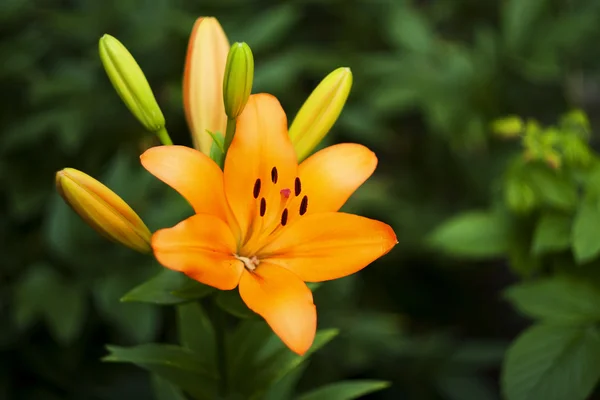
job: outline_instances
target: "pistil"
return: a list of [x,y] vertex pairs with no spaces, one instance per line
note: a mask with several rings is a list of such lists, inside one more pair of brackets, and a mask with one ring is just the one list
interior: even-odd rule
[[260,264],[260,260],[255,256],[250,257],[246,257],[235,255],[234,256],[235,258],[243,262],[245,268],[251,272],[255,270],[258,265]]

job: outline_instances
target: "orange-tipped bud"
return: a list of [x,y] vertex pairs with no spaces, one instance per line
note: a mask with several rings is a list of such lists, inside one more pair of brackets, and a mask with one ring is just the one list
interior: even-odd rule
[[228,40],[217,19],[210,17],[204,17],[197,20],[194,26],[189,40],[183,82],[183,100],[187,122],[192,134],[194,147],[208,155],[211,148],[212,138],[206,131],[225,133],[227,121],[223,101],[223,82],[227,57],[230,48]]
[[140,218],[125,201],[103,184],[85,173],[71,168],[66,168],[56,173],[56,184],[58,192],[68,205],[90,226],[104,236],[110,239],[140,252],[146,253],[151,251],[150,243],[151,233]]

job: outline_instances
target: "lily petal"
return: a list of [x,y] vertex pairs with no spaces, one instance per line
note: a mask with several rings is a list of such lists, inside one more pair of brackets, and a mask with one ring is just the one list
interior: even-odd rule
[[307,213],[338,211],[357,188],[361,186],[373,173],[377,164],[377,158],[374,153],[364,146],[358,144],[346,143],[328,147],[316,153],[300,164],[298,173],[301,181],[301,196],[307,195],[309,204]]
[[234,257],[236,241],[228,225],[222,220],[214,216],[205,214],[197,214],[181,222],[174,227],[160,230],[153,235],[151,244],[156,258],[162,265],[170,269],[181,272],[198,281],[222,290],[230,290],[236,287],[244,269],[243,263]]
[[301,217],[261,250],[259,257],[286,268],[307,282],[318,282],[340,278],[355,273],[386,253],[397,243],[396,236],[391,227],[385,223],[351,214],[329,212],[331,213],[318,213]]
[[[279,212],[280,190],[292,187],[297,171],[296,155],[287,133],[287,118],[279,102],[274,96],[267,94],[257,94],[251,96],[243,112],[238,116],[235,135],[226,157],[224,171],[224,184],[227,200],[238,223],[242,236],[246,238],[254,217],[258,213],[260,200],[265,198],[266,214],[263,219],[268,220],[270,212]],[[259,178],[260,184],[256,185]]]
[[244,271],[239,284],[240,295],[249,308],[263,317],[271,328],[290,349],[296,353],[302,355],[309,349],[313,342],[316,331],[316,310],[310,289],[296,275],[285,269],[267,262],[262,262],[254,272]]
[[145,169],[181,194],[190,204],[197,214],[212,214],[226,222],[227,210],[223,185],[223,175],[219,167],[209,158],[199,151],[183,146],[157,146],[149,149],[141,155],[140,160]]

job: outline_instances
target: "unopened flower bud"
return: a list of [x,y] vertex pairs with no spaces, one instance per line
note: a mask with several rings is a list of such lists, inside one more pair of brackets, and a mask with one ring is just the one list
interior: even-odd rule
[[305,102],[296,116],[291,125],[289,131],[289,135],[295,149],[299,162],[307,157],[311,152],[321,141],[335,123],[341,112],[349,94],[352,84],[352,74],[349,68],[342,67],[335,70],[322,80]]
[[87,174],[72,168],[66,168],[56,173],[56,184],[58,192],[68,205],[90,226],[104,236],[110,239],[140,252],[151,252],[150,242],[151,234],[149,230],[140,218],[125,201],[107,187]]
[[189,39],[183,82],[183,99],[185,114],[192,136],[194,147],[208,156],[210,152],[212,139],[208,132],[225,132],[227,121],[223,103],[223,83],[226,60],[230,46],[224,31],[216,18],[212,17],[203,17],[196,20]]
[[251,92],[254,73],[254,62],[252,52],[249,46],[245,43],[234,43],[231,48],[228,55],[225,70],[223,86],[223,98],[226,114],[231,119],[237,118],[243,110],[247,102]]
[[146,78],[140,67],[125,46],[115,38],[106,34],[99,40],[99,52],[105,70],[115,89],[125,104],[134,115],[144,126],[148,130],[155,133],[165,127],[165,119]]

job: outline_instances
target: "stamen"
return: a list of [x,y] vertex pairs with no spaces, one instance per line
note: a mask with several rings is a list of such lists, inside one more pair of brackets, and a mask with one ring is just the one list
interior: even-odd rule
[[258,178],[255,182],[253,190],[253,195],[255,199],[257,199],[260,193],[261,185],[261,180],[259,179]]
[[289,209],[285,208],[282,213],[281,218],[281,225],[284,226],[287,224],[288,214],[288,210]]
[[295,180],[295,195],[296,197],[300,195],[301,191],[301,182],[299,177],[296,177]]
[[260,216],[263,217],[265,215],[266,211],[266,201],[264,197],[262,199],[261,197],[260,208]]
[[276,168],[277,167],[273,167],[271,171],[271,179],[273,184],[276,184],[278,180],[278,172]]
[[305,195],[302,199],[300,206],[299,214],[302,216],[303,215],[307,212],[308,204],[308,197]]

